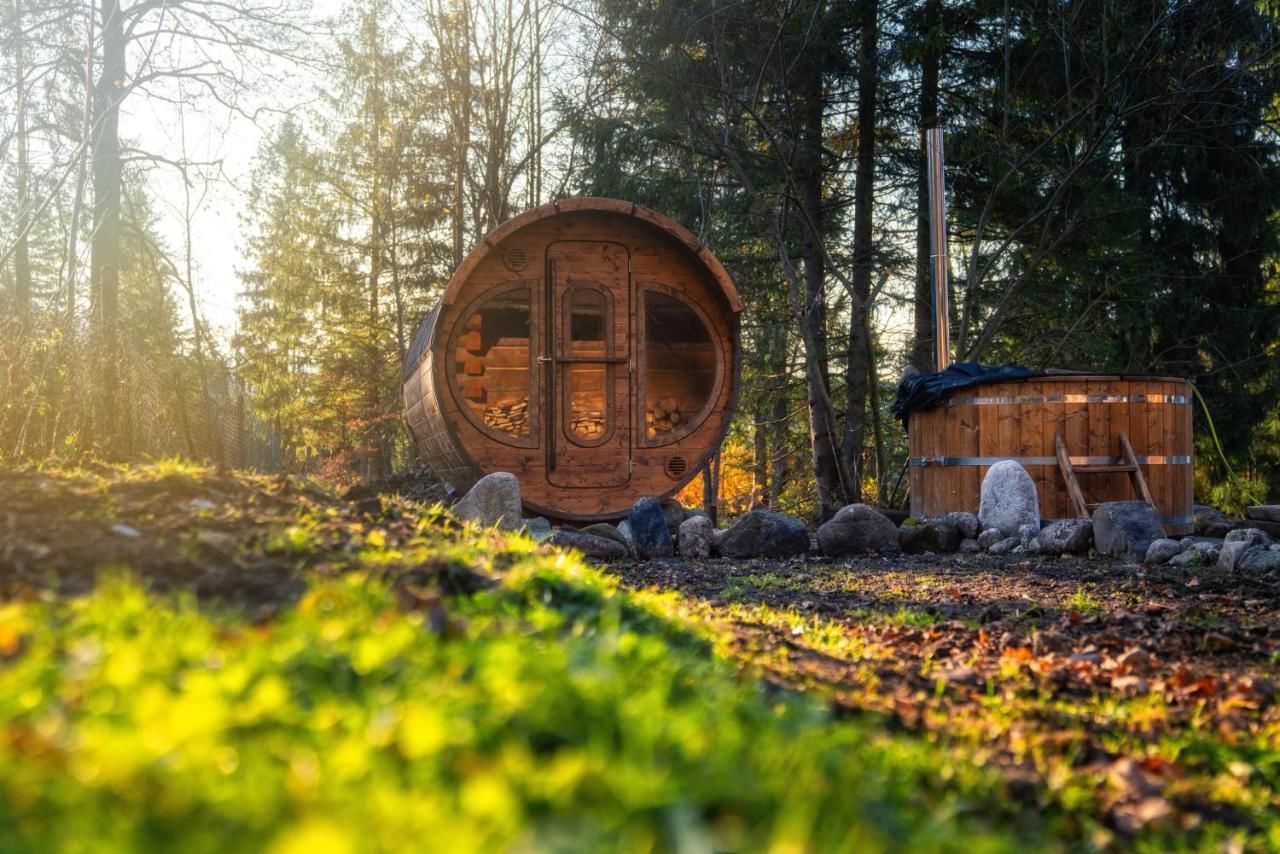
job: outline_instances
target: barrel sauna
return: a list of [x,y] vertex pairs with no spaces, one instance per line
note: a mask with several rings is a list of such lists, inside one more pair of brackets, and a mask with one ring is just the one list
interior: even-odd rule
[[[1127,434],[1168,535],[1193,533],[1192,389],[1186,380],[1165,377],[1055,374],[986,384],[951,391],[937,408],[912,412],[908,418],[910,506],[914,517],[938,517],[952,511],[978,511],[981,482],[991,464],[1008,458],[1020,462],[1036,482],[1043,519],[1073,518],[1078,515],[1055,455],[1055,434],[1061,434],[1073,466],[1119,463],[1121,432]],[[1121,473],[1081,473],[1078,478],[1087,503],[1138,499],[1129,475]]]
[[435,472],[459,489],[467,489],[482,475],[503,470],[517,475],[527,510],[555,518],[586,521],[623,516],[638,496],[669,496],[693,478],[725,437],[740,382],[739,296],[727,272],[708,248],[674,220],[629,202],[578,197],[532,209],[499,226],[472,250],[448,283],[441,300],[421,324],[406,362],[403,396],[407,422],[418,449]]

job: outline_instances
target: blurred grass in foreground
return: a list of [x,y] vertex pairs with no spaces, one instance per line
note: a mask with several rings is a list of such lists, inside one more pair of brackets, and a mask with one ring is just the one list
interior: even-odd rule
[[[1001,806],[997,777],[941,755],[926,740],[886,733],[873,722],[837,721],[816,701],[771,690],[712,653],[712,641],[681,621],[675,597],[627,593],[574,557],[537,547],[524,538],[459,528],[435,512],[423,512],[402,536],[371,524],[355,525],[322,507],[299,513],[291,528],[257,532],[255,549],[294,553],[326,538],[296,534],[340,524],[350,536],[326,555],[325,572],[310,573],[302,599],[265,620],[182,593],[154,593],[126,567],[103,575],[92,593],[77,598],[36,591],[0,604],[0,850],[11,851],[93,850],[196,851],[600,850],[1007,850],[1018,846]],[[497,584],[467,593],[441,594],[472,569]]]

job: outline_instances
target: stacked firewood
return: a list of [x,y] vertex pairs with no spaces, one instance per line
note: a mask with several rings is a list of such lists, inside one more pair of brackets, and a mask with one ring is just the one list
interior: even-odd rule
[[588,409],[575,407],[572,414],[571,427],[574,435],[588,439],[598,438],[604,433],[605,423],[603,411],[596,409]]
[[490,428],[515,435],[525,435],[529,434],[528,419],[528,411],[529,399],[525,397],[518,400],[502,403],[487,407],[483,410],[484,421]]
[[683,418],[679,402],[673,398],[662,398],[646,411],[646,437],[650,439],[656,438],[660,433],[669,433],[678,427]]

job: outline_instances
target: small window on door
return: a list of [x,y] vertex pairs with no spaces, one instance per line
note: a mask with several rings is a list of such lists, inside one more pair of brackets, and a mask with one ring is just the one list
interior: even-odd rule
[[[565,429],[571,439],[580,444],[597,444],[606,440],[612,431],[612,365],[596,362],[577,363],[570,361],[566,366],[566,410]],[[608,298],[605,293],[592,287],[576,287],[567,294],[567,353],[568,358],[608,359],[608,332],[610,317]]]
[[644,312],[644,398],[645,440],[647,444],[663,444],[685,434],[705,418],[715,387],[717,359],[715,345],[705,322],[691,306],[676,298],[652,289],[646,289],[643,296]]
[[525,444],[532,435],[533,415],[531,411],[530,290],[526,286],[500,292],[472,309],[458,329],[453,354],[453,382],[455,393],[473,422],[486,432],[501,440],[515,440],[512,444]]

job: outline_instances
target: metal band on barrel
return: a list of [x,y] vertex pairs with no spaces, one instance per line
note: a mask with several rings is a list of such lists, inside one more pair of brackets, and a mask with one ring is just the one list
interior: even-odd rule
[[[990,466],[1005,460],[1012,460],[1024,465],[1058,465],[1057,457],[1051,456],[970,457],[966,456],[918,456],[909,458],[910,464],[915,467],[936,466]],[[1135,457],[1140,465],[1187,465],[1192,463],[1192,457],[1188,455],[1151,455]],[[1118,458],[1106,456],[1073,456],[1069,458],[1073,465],[1116,465],[1124,462]]]
[[1140,395],[1080,394],[1057,395],[1025,396],[981,396],[949,399],[946,406],[987,405],[1062,404],[1072,403],[1101,404],[1136,403],[1186,405],[1190,404],[1190,397],[1183,395]]
[[1189,525],[1194,524],[1194,516],[1167,516],[1160,518],[1163,525]]

